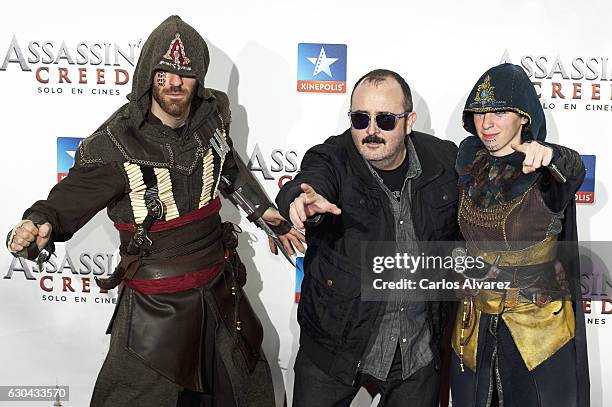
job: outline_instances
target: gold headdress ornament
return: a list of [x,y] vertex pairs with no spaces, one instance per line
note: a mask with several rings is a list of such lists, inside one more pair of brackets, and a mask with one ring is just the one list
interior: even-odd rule
[[482,83],[478,86],[474,100],[475,101],[483,104],[489,102],[495,102],[495,96],[494,91],[495,87],[491,85],[490,80],[491,79],[489,75],[487,75]]

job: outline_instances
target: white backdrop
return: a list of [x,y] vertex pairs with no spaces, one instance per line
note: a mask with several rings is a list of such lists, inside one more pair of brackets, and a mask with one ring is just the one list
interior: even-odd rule
[[[212,54],[207,85],[228,92],[233,111],[232,138],[243,159],[254,157],[254,170],[272,198],[277,194],[279,177],[295,175],[293,163],[311,146],[347,128],[348,94],[297,93],[298,43],[346,44],[347,61],[336,61],[336,68],[346,63],[347,89],[365,72],[381,66],[401,73],[412,87],[418,119],[415,128],[458,142],[467,135],[461,128],[460,113],[470,88],[484,70],[505,60],[524,65],[541,93],[546,109],[550,141],[567,145],[586,155],[597,155],[595,202],[578,206],[579,234],[582,240],[606,240],[611,218],[606,185],[610,180],[610,121],[612,111],[612,44],[606,36],[612,4],[603,0],[586,2],[516,0],[511,3],[498,1],[430,2],[389,1],[376,5],[372,2],[342,1],[321,3],[274,1],[183,2],[179,5],[153,0],[138,6],[121,0],[87,4],[76,2],[53,3],[38,1],[11,3],[2,10],[0,37],[0,86],[2,90],[3,158],[0,162],[2,201],[0,231],[9,231],[33,202],[44,197],[57,180],[58,159],[70,154],[58,137],[86,137],[125,101],[139,49],[151,30],[170,14],[178,14],[206,37]],[[100,293],[91,277],[115,266],[118,237],[105,213],[100,214],[68,243],[58,245],[59,273],[53,270],[41,273],[14,260],[7,251],[0,251],[0,385],[70,385],[70,399],[65,406],[86,406],[109,342],[104,333],[117,292]],[[296,320],[295,273],[282,258],[270,255],[263,234],[243,221],[240,252],[250,271],[247,291],[266,328],[264,349],[272,366],[278,403],[291,398],[299,329]],[[588,325],[593,407],[611,405],[610,374],[612,330],[612,304],[593,303]],[[234,221],[242,221],[237,211],[226,204],[221,214]],[[115,83],[116,69],[121,83],[127,71],[130,81],[125,85]],[[355,405],[368,406],[371,401],[363,394]],[[22,402],[18,405],[46,405]]]

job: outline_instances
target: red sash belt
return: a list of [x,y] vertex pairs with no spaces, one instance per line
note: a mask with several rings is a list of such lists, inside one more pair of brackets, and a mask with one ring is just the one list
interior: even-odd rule
[[[221,207],[221,199],[218,197],[203,207],[168,221],[161,221],[155,222],[149,230],[149,232],[158,232],[173,229],[195,221],[204,219],[219,212]],[[135,230],[134,225],[129,223],[115,223],[114,227],[120,231],[134,232]]]
[[218,263],[205,269],[179,276],[168,277],[152,280],[137,280],[139,279],[123,280],[128,287],[144,294],[163,294],[174,293],[194,288],[200,287],[209,282],[222,271],[224,267],[224,263]]

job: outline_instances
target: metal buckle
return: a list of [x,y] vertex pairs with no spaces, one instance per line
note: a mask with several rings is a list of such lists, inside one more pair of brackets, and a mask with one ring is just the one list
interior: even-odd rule
[[516,307],[519,303],[520,288],[513,287],[506,290],[505,298],[504,300],[505,308],[512,308]]
[[134,241],[138,247],[142,247],[146,242],[147,246],[151,246],[153,242],[152,241],[148,236],[146,231],[142,225],[139,225],[133,239],[134,239]]

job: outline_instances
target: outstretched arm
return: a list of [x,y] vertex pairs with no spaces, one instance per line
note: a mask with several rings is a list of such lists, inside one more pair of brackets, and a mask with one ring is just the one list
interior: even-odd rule
[[314,216],[328,214],[339,215],[342,210],[337,206],[338,202],[340,177],[333,163],[333,147],[323,144],[311,148],[305,155],[301,165],[301,170],[293,180],[286,183],[275,198],[281,214],[292,221],[296,227],[303,229],[306,221]]
[[514,150],[524,153],[523,172],[527,174],[545,168],[541,185],[544,201],[553,212],[561,212],[573,200],[576,192],[584,180],[585,172],[584,165],[579,154],[575,151],[563,146],[547,143],[531,142],[511,146]]
[[117,163],[111,163],[103,165],[87,166],[82,164],[79,150],[75,158],[75,165],[70,171],[67,177],[53,187],[46,199],[38,201],[24,212],[23,218],[9,234],[7,241],[7,246],[12,253],[19,256],[28,258],[32,258],[32,250],[28,256],[27,249],[34,241],[39,249],[45,246],[50,239],[54,241],[65,241],[71,238],[74,233],[88,222],[95,214],[108,205],[111,201],[125,192],[125,179]]

